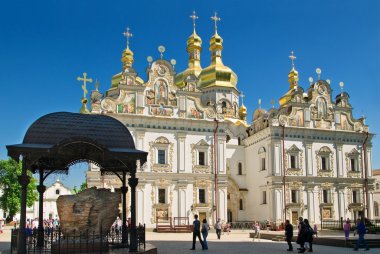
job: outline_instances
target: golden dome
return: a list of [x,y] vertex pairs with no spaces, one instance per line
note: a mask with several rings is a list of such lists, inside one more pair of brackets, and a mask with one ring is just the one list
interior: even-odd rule
[[200,54],[202,50],[202,41],[200,37],[196,34],[195,27],[194,30],[187,40],[187,47],[186,51],[187,51],[189,56],[188,63],[188,68],[184,71],[175,76],[175,83],[178,87],[182,87],[185,86],[185,82],[184,82],[186,78],[187,77],[192,74],[198,77],[202,70],[201,64],[200,61]]
[[125,69],[131,67],[134,61],[133,55],[134,55],[132,51],[130,50],[128,46],[127,47],[124,51],[123,51],[121,60],[123,64],[123,69]]
[[247,111],[247,109],[243,103],[239,108],[239,116],[240,120],[246,121]]
[[223,39],[218,34],[216,30],[215,33],[210,40],[210,50],[212,54],[212,59],[211,63],[208,67],[203,69],[199,76],[199,83],[198,87],[202,89],[202,88],[215,87],[215,86],[220,87],[230,87],[236,89],[236,85],[238,80],[237,75],[228,67],[223,64],[221,56],[223,47],[222,42],[223,44]]
[[298,86],[298,79],[299,81],[298,72],[294,66],[294,61],[296,58],[293,51],[291,51],[291,55],[288,57],[291,59],[292,63],[292,68],[290,71],[288,75],[289,89],[286,94],[281,97],[279,101],[280,107],[281,107],[287,103],[293,98],[294,92]]

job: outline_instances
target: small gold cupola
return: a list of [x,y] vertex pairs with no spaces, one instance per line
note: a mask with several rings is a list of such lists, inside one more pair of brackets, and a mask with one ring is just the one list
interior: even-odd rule
[[244,96],[243,91],[240,95],[240,96],[242,99],[242,103],[240,107],[239,108],[239,119],[243,121],[246,121],[247,111],[247,109],[244,104],[244,100],[245,94]]
[[224,87],[236,88],[237,80],[237,75],[228,67],[223,64],[222,59],[223,41],[222,37],[218,34],[217,29],[217,22],[221,20],[221,18],[217,16],[216,12],[215,15],[211,18],[215,23],[215,31],[213,36],[211,37],[209,50],[211,51],[211,64],[207,68],[203,69],[199,77],[199,83],[198,87],[202,89],[203,88],[213,87],[217,86]]
[[129,45],[129,38],[133,36],[133,35],[130,31],[129,27],[128,26],[126,30],[123,34],[127,39],[127,44],[126,49],[122,52],[122,56],[121,60],[123,64],[123,70],[124,70],[128,68],[132,67],[132,65],[134,61],[133,55],[134,55],[132,51],[130,50]]
[[184,80],[185,82],[186,77],[192,74],[198,77],[202,70],[201,64],[200,61],[200,54],[202,50],[202,42],[201,38],[196,32],[196,19],[199,19],[194,10],[193,13],[190,17],[193,21],[193,32],[189,37],[187,40],[187,46],[186,50],[188,54],[188,68],[184,71],[178,74],[175,78],[175,84],[180,87],[186,86],[185,85]]
[[290,61],[291,59],[292,67],[288,75],[289,89],[286,94],[281,97],[279,101],[280,107],[281,107],[290,101],[293,97],[294,93],[298,86],[298,82],[299,78],[298,76],[298,72],[295,68],[294,61],[296,58],[295,54],[294,56],[294,51],[291,51],[291,55],[289,57]]

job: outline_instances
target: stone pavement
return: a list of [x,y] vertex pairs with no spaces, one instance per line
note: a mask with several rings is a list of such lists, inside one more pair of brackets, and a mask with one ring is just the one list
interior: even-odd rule
[[[192,233],[162,233],[146,232],[146,238],[147,242],[156,246],[159,254],[171,254],[194,253],[225,254],[231,254],[235,253],[240,254],[250,254],[254,253],[267,254],[280,254],[290,253],[286,251],[288,245],[284,242],[275,242],[268,240],[253,241],[249,236],[250,231],[234,231],[229,234],[223,234],[220,241],[217,238],[215,232],[209,232],[208,242],[209,250],[202,251],[200,244],[197,242],[195,251],[190,250],[192,243]],[[356,253],[378,253],[380,249],[372,249],[368,251],[360,250],[356,252],[348,248],[335,247],[316,245],[313,248],[315,253],[339,254]],[[3,234],[0,234],[0,253],[3,254],[10,253],[7,251],[10,247],[10,228],[6,228]],[[297,245],[293,243],[294,249],[296,249]],[[124,252],[116,252],[120,254]]]

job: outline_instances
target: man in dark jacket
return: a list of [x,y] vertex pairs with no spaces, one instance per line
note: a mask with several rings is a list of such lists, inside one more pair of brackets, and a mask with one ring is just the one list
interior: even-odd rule
[[364,220],[357,219],[357,227],[358,239],[356,243],[356,245],[354,249],[356,251],[358,251],[358,249],[360,246],[361,244],[366,250],[370,250],[369,249],[366,242],[364,238],[365,232],[366,234],[366,229],[365,225]]
[[204,249],[204,245],[202,240],[201,238],[200,231],[200,221],[198,219],[198,214],[194,215],[193,228],[193,239],[192,248],[189,250],[195,250],[196,238],[197,236],[199,240],[202,247],[202,249]]
[[293,247],[291,243],[293,235],[293,227],[291,223],[290,224],[289,220],[286,220],[285,225],[285,238],[288,244],[289,248],[288,247],[287,251],[293,251]]
[[297,244],[301,245],[300,246],[298,253],[304,253],[306,249],[305,250],[304,243],[305,245],[306,228],[305,224],[302,217],[299,217],[298,231]]

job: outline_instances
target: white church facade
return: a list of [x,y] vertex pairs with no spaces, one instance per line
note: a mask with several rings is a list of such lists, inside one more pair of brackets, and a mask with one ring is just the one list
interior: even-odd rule
[[[279,107],[268,110],[256,109],[251,123],[246,122],[247,110],[240,98],[237,74],[222,63],[223,40],[216,30],[210,40],[211,62],[203,69],[201,63],[202,40],[196,33],[195,29],[187,41],[188,69],[176,74],[174,61],[168,61],[163,58],[164,48],[160,47],[161,58],[154,60],[148,57],[147,80],[140,78],[132,66],[134,57],[128,43],[122,54],[123,70],[112,77],[111,87],[104,93],[98,92],[98,85],[91,95],[89,112],[83,103],[81,113],[105,114],[117,119],[127,126],[133,136],[137,149],[149,152],[147,163],[138,167],[137,206],[137,222],[146,224],[148,228],[154,228],[158,220],[182,223],[187,218],[191,221],[195,213],[213,224],[218,217],[225,221],[240,221],[267,220],[280,224],[285,217],[293,222],[300,216],[306,217],[313,223],[321,224],[321,220],[337,220],[341,217],[355,218],[367,207],[366,216],[372,217],[373,181],[371,174],[371,139],[374,134],[369,134],[363,118],[357,120],[353,116],[348,93],[341,91],[334,100],[329,82],[319,79],[311,84],[305,92],[298,84],[298,73],[293,66],[288,76],[290,85],[288,92],[280,99]],[[101,175],[98,167],[90,163],[86,185],[116,189],[122,185],[116,176]],[[127,40],[132,35],[126,31]]]

